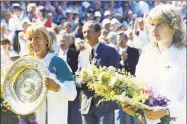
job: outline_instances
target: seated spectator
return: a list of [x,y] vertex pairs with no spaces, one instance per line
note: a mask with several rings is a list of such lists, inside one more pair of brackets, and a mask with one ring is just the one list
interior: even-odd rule
[[107,19],[111,19],[111,12],[108,10],[107,9],[104,13],[104,18]]
[[29,51],[28,49],[28,45],[25,35],[25,33],[28,27],[30,26],[31,22],[27,19],[28,20],[25,19],[21,22],[23,31],[19,32],[18,35],[18,40],[20,45],[20,49],[19,56],[21,57],[27,55],[28,55]]
[[37,8],[36,17],[38,17],[34,19],[31,21],[37,22],[35,23],[41,26],[50,27],[52,27],[52,21],[50,18],[49,20],[46,14],[46,11],[44,7],[45,6],[40,6]]
[[27,15],[30,21],[31,23],[34,17],[35,19],[36,17],[36,9],[37,7],[35,3],[29,3],[27,7],[27,10],[28,14]]
[[11,17],[11,11],[9,10],[5,11],[2,11],[2,16],[1,23],[5,24],[6,31],[5,31],[7,35],[10,34],[11,31],[9,29],[9,20]]
[[71,23],[67,21],[67,22],[64,23],[64,27],[67,33],[72,33],[72,27]]
[[1,65],[4,65],[10,62],[11,60],[9,56],[9,52],[10,42],[7,38],[2,38],[1,41],[1,57],[4,59],[1,59]]

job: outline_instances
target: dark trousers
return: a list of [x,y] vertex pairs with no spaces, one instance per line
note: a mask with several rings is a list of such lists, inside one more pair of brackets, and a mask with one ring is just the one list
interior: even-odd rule
[[75,100],[73,101],[69,101],[68,104],[68,124],[82,124],[82,121],[80,109],[80,101],[79,100],[80,92],[81,91],[77,90],[77,96]]
[[139,120],[138,119],[138,118],[132,116],[124,112],[122,108],[120,108],[120,109],[115,111],[115,114],[119,113],[120,114],[116,117],[119,117],[119,119],[115,119],[115,124],[140,124]]
[[82,121],[83,123],[81,124],[114,124],[114,112],[107,112],[103,113],[99,112],[100,113],[96,112],[90,112],[87,114],[82,114]]

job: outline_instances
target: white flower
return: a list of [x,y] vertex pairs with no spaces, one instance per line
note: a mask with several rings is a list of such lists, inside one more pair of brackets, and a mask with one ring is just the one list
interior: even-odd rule
[[101,72],[98,76],[97,80],[99,80],[99,82],[103,82],[101,81],[103,76],[105,73],[106,72]]
[[110,82],[109,81],[109,86],[113,87],[116,83],[118,79],[115,75],[114,78],[113,76]]

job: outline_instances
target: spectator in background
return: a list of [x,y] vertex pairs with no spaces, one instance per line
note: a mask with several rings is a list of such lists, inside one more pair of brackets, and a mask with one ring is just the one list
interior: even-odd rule
[[5,11],[2,11],[2,17],[4,18],[1,19],[1,23],[4,23],[6,28],[6,35],[10,34],[11,31],[9,29],[9,20],[11,17],[11,11],[9,9]]
[[108,10],[107,9],[104,13],[104,19],[107,19],[105,18],[110,19],[111,19],[111,12]]
[[35,19],[36,17],[36,9],[37,7],[35,3],[29,3],[27,7],[27,10],[28,14],[27,15],[30,21],[31,23],[34,17]]
[[119,51],[119,47],[117,43],[117,33],[113,31],[109,32],[109,33],[106,38],[107,44],[107,45],[116,49],[116,51]]
[[70,47],[71,42],[70,44],[71,41],[72,43],[71,39],[72,41],[70,34],[69,34],[65,31],[63,30],[59,33],[58,38],[58,42],[60,46],[59,57],[63,58],[64,60],[65,61],[66,61],[71,68],[73,72],[74,75],[77,70],[78,62],[78,51],[77,53],[76,49]]
[[120,63],[122,68],[125,68],[126,71],[131,73],[133,75],[135,74],[136,66],[138,62],[139,58],[139,53],[138,49],[134,48],[131,47],[127,45],[128,38],[126,34],[125,33],[125,32],[120,31],[118,32],[117,41],[120,47],[119,54],[121,55],[122,59],[122,61]]
[[2,57],[1,61],[1,65],[5,65],[9,63],[11,61],[9,55],[9,49],[10,45],[11,45],[9,40],[6,38],[1,38],[1,59]]
[[110,19],[107,18],[103,20],[102,23],[102,28],[109,32],[110,32],[111,27],[111,23]]
[[28,44],[26,38],[25,33],[27,29],[30,25],[31,24],[30,20],[26,19],[24,19],[21,23],[22,27],[22,31],[18,33],[18,37],[20,45],[20,49],[19,56],[22,57],[28,55],[29,51],[28,48]]
[[126,36],[127,34],[128,40],[127,45],[130,47],[135,48],[139,50],[139,54],[141,54],[141,48],[142,44],[138,37],[137,36],[130,27],[126,32],[125,30]]
[[47,17],[49,21],[50,23],[51,21],[51,28],[54,28],[57,24],[53,22],[54,16],[52,13],[48,13]]
[[97,10],[94,14],[94,20],[99,23],[100,23],[101,19],[101,13],[98,11]]
[[69,47],[75,50],[76,50],[75,43],[75,37],[72,33],[70,34],[69,35]]
[[135,35],[136,33],[137,38],[140,40],[141,44],[140,43],[141,46],[140,47],[141,49],[149,43],[149,39],[148,34],[145,28],[145,24],[143,19],[144,18],[140,17],[136,19],[134,25],[134,30],[133,28]]
[[92,5],[94,12],[98,11],[102,13],[103,13],[101,2],[100,0],[96,1],[94,1],[93,0]]
[[10,2],[11,1],[1,1],[1,10],[2,12],[10,10],[11,7]]
[[121,31],[126,31],[126,29],[125,25],[121,24],[120,24],[117,30],[118,32]]
[[147,1],[139,1],[139,6],[141,13],[140,15],[147,14],[148,14],[148,13],[150,9],[149,8],[149,3],[148,5]]
[[71,32],[72,34],[72,26],[70,22],[68,21],[64,23],[64,25],[66,32],[70,34]]
[[88,11],[88,13],[86,15],[86,21],[85,19],[86,22],[90,20],[93,20],[94,16],[93,17],[92,11]]
[[106,37],[107,39],[107,35],[110,33],[105,29],[102,29],[101,31],[101,35],[99,37],[99,41],[104,44],[107,45],[108,43]]
[[62,26],[63,27],[64,27],[64,23],[67,21],[66,17],[61,17],[58,23],[57,24]]
[[[59,25],[62,24],[63,26],[63,22],[61,22],[62,18],[65,19],[65,16],[62,9],[60,5],[59,4],[56,8],[56,12],[55,17],[53,21],[55,23]],[[56,3],[56,2],[55,1],[55,3]]]
[[80,11],[80,15],[82,20],[86,19],[87,15],[88,12],[89,14],[88,8],[89,10],[90,4],[90,3],[85,1],[83,2],[82,3],[82,9]]
[[26,17],[24,17],[24,12],[21,7],[20,4],[16,3],[15,2],[12,6],[13,11],[13,15],[12,16],[9,20],[9,25],[8,23],[9,27],[9,30],[12,32],[18,31],[23,29],[22,28],[21,23],[24,18],[28,18]]
[[29,18],[24,16],[24,12],[21,7],[20,4],[16,3],[15,2],[12,6],[13,12],[13,14],[9,21],[9,29],[11,32],[9,36],[9,38],[13,43],[13,49],[17,52],[19,53],[20,51],[20,46],[18,37],[18,33],[22,31],[22,27],[21,23],[24,19],[28,19]]
[[134,17],[133,19],[134,15],[133,17],[134,14],[133,11],[129,10],[127,14],[127,15],[126,19],[127,23],[131,23],[134,22]]
[[53,53],[56,55],[60,54],[59,53],[60,48],[57,42],[57,36],[55,35],[57,35],[54,29],[50,28],[47,28],[48,32],[49,30],[49,34],[50,36],[52,41],[52,45]]
[[80,17],[78,10],[74,10],[73,12],[74,16],[73,14],[73,20],[77,21],[81,18]]
[[111,29],[109,30],[114,31],[116,31],[116,33],[118,29],[120,25],[120,24],[119,20],[115,18],[114,17],[111,21],[111,27],[110,25]]
[[122,5],[124,6],[121,6],[121,7],[116,10],[123,15],[123,19],[127,21],[128,13],[130,11],[130,7],[128,1],[124,1]]
[[75,41],[76,50],[80,52],[78,56],[78,68],[77,72],[78,72],[84,67],[86,67],[89,63],[90,65],[89,54],[90,48],[88,44],[86,43],[85,42],[85,41],[79,38],[76,38]]
[[38,18],[36,18],[32,21],[37,22],[35,23],[41,26],[50,27],[52,27],[52,21],[50,18],[49,20],[45,9],[44,6],[39,6],[37,9],[36,16]]
[[73,34],[74,34],[75,38],[79,38],[84,39],[83,36],[82,30],[83,24],[81,20],[80,19],[75,22],[76,24],[76,28]]
[[[67,62],[73,72],[74,75],[78,68],[78,58],[79,52],[74,49],[70,48],[70,42],[69,44],[70,40],[70,34],[66,33],[68,32],[62,31],[61,31],[58,36],[58,40],[60,47],[59,57],[63,58],[65,62]],[[74,101],[68,102],[68,124],[82,124],[81,115],[79,110],[80,108],[80,103],[79,99],[80,91],[81,90],[77,89],[77,96]]]
[[67,8],[66,10],[66,14],[67,20],[70,24],[72,29],[72,31],[74,31],[76,27],[75,23],[73,19],[73,15],[74,17],[73,12],[71,9]]
[[6,32],[6,24],[5,23],[1,23],[0,27],[1,25],[1,32],[0,33],[1,39],[6,38],[8,38],[8,36]]

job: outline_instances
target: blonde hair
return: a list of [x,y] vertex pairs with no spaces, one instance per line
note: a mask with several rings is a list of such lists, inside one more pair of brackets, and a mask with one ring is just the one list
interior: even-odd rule
[[184,31],[182,18],[179,10],[173,6],[169,4],[162,4],[157,6],[151,10],[150,11],[147,18],[148,23],[155,22],[159,22],[163,23],[163,24],[168,26],[172,29],[174,29],[175,33],[173,35],[173,39],[172,44],[176,45],[174,46],[178,48],[179,48],[184,46],[185,41],[183,40],[185,40],[185,36],[183,35],[185,35]]
[[[45,39],[47,40],[45,41],[47,45],[46,48],[47,46],[47,51],[49,52],[53,52],[52,45],[52,39],[50,37],[49,33],[45,27],[39,26],[36,24],[32,24],[27,28],[26,33],[26,37],[28,40],[29,36],[31,36],[39,34],[43,34]],[[29,55],[32,56],[34,56],[34,54],[31,49],[32,48],[28,47],[29,51]]]

